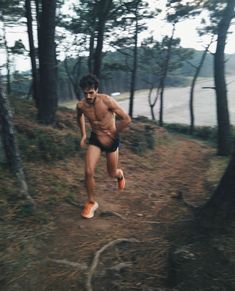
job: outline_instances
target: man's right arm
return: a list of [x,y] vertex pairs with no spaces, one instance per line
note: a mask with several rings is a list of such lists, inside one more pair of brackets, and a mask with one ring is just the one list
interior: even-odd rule
[[83,147],[86,143],[86,133],[85,122],[85,118],[83,113],[80,107],[79,106],[78,104],[76,109],[77,111],[77,122],[79,126],[81,133],[81,137],[80,146]]

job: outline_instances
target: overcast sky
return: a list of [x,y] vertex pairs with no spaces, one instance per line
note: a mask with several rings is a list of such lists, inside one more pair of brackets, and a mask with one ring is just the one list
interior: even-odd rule
[[[200,25],[200,19],[194,20],[189,20],[181,22],[176,25],[176,29],[175,36],[181,38],[181,46],[188,48],[194,48],[198,50],[203,50],[204,46],[210,41],[205,36],[202,40],[197,33],[197,29]],[[142,38],[143,38],[150,34],[150,33],[154,35],[156,39],[160,40],[164,35],[170,35],[172,26],[164,21],[164,11],[155,19],[149,21],[149,27],[148,31],[143,33]],[[28,40],[26,30],[26,28],[19,27],[10,30],[8,29],[7,39],[10,46],[14,45],[14,41],[21,38],[28,49]],[[230,31],[232,32],[228,37],[225,52],[228,53],[235,53],[235,25],[231,25]],[[30,68],[29,60],[25,59],[22,57],[16,57],[16,69],[21,71],[22,70],[26,70]],[[150,7],[157,7],[163,10],[166,0],[149,0]],[[0,64],[4,63],[4,57],[1,53]],[[67,6],[69,6],[69,2],[75,0],[67,1]],[[212,52],[214,49],[212,46]]]

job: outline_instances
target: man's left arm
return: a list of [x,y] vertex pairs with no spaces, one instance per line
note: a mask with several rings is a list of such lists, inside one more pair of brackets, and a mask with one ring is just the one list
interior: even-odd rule
[[131,120],[130,116],[126,113],[120,105],[111,97],[110,96],[107,102],[108,108],[119,117],[119,121],[117,122],[116,123],[117,132],[119,133],[120,132],[124,129],[130,124]]

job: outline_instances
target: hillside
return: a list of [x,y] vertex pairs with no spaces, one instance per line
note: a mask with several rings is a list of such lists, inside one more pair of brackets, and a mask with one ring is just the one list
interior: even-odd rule
[[[37,210],[34,214],[28,204],[16,197],[17,191],[14,180],[2,164],[0,170],[0,211],[1,215],[0,242],[0,280],[1,290],[41,290],[150,290],[233,290],[235,283],[232,276],[235,255],[232,247],[235,235],[234,230],[228,234],[215,234],[213,238],[201,233],[200,238],[193,227],[192,206],[202,205],[211,194],[221,176],[227,161],[216,156],[214,148],[197,140],[170,133],[144,118],[133,120],[131,126],[122,136],[122,145],[120,151],[120,163],[124,170],[127,180],[127,187],[122,193],[118,192],[116,182],[107,176],[104,156],[100,161],[97,171],[97,198],[100,207],[93,220],[81,219],[80,212],[86,197],[84,185],[84,151],[79,148],[79,134],[73,111],[61,108],[58,113],[58,121],[55,127],[44,127],[35,123],[35,111],[29,102],[17,101],[15,105],[15,121],[26,174],[31,193],[37,204]],[[184,264],[187,268],[178,273],[181,264],[172,261],[171,252],[181,245],[188,246],[183,251]]]

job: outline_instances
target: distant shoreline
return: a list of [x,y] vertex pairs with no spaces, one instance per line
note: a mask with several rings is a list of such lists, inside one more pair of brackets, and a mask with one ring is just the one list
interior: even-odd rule
[[[211,89],[203,89],[203,87],[214,87],[214,82],[213,78],[200,78],[196,84],[194,96],[195,126],[217,126],[216,115],[216,102],[215,91]],[[189,107],[189,99],[190,85],[185,87],[168,87],[165,89],[164,100],[164,121],[167,123],[173,123],[190,124]],[[148,97],[149,89],[144,89],[135,91],[134,108],[134,117],[143,116],[151,118],[150,108],[148,102]],[[235,98],[232,97],[235,95],[235,76],[228,75],[226,80],[228,85],[228,99],[231,124],[235,125]],[[129,106],[129,92],[124,92],[119,95],[114,97],[128,113]],[[77,100],[73,100],[66,102],[60,102],[59,106],[75,109]],[[159,100],[154,109],[156,120],[158,120],[159,104]]]

